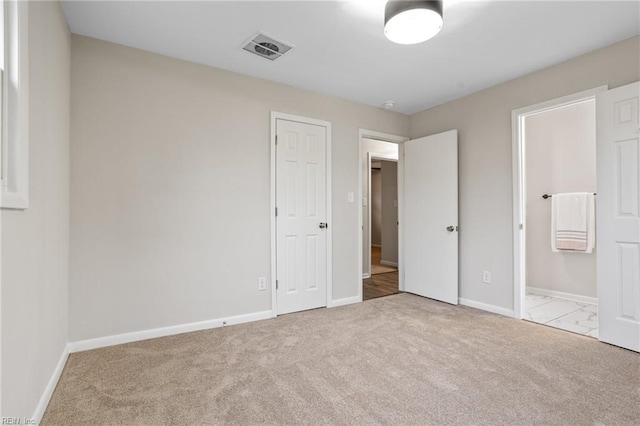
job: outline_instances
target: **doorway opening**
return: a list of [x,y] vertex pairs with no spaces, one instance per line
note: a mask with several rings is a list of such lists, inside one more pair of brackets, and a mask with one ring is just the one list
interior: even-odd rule
[[393,144],[396,150],[395,159],[383,158],[369,154],[369,161],[370,165],[368,179],[369,185],[368,208],[370,236],[370,273],[368,278],[363,279],[363,301],[399,293],[398,264],[398,200],[397,145]]
[[400,263],[400,247],[399,216],[401,177],[397,167],[401,143],[407,140],[407,138],[360,129],[360,195],[359,199],[361,243],[359,252],[360,264],[358,279],[362,281],[358,292],[361,300],[366,300],[398,293],[402,290]]
[[515,317],[595,338],[598,338],[597,255],[595,235],[596,169],[596,95],[607,87],[584,92],[513,111],[514,144],[514,276]]

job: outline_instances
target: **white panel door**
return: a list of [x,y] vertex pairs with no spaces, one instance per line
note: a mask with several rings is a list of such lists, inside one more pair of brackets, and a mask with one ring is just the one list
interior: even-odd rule
[[404,173],[404,214],[403,239],[404,287],[405,291],[452,304],[458,304],[458,172],[457,129],[447,132],[404,142],[404,154],[400,159]]
[[599,340],[640,352],[640,149],[639,143],[640,133],[640,82],[607,91],[597,96],[597,201],[598,287],[598,302]]
[[277,207],[276,226],[276,240],[277,314],[283,314],[326,306],[327,264],[326,142],[327,136],[325,127],[278,119],[276,123],[277,144],[276,149],[276,203]]

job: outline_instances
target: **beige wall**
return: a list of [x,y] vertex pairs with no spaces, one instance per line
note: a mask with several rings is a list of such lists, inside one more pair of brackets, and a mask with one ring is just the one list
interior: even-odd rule
[[[640,37],[635,37],[608,47],[422,112],[411,116],[411,137],[415,138],[452,129],[459,130],[460,286],[460,297],[508,309],[513,309],[512,193],[511,110],[607,84],[612,88],[640,80]],[[492,283],[488,285],[482,283],[482,270],[492,271]]]
[[59,2],[30,2],[29,7],[29,115],[30,206],[26,211],[2,210],[2,296],[1,317],[2,353],[2,416],[15,416],[31,418],[61,356],[68,339],[68,275],[69,195],[69,118],[70,34]]
[[[408,133],[408,116],[253,78],[75,35],[72,39],[72,195],[70,325],[71,341],[263,311],[272,309],[270,291],[257,292],[257,277],[270,276],[270,139],[270,110],[332,121],[333,235],[333,294],[334,300],[358,295],[358,205],[347,201],[347,192],[358,192],[358,131],[359,127],[397,134]],[[268,65],[256,59],[256,67]]]
[[398,210],[397,206],[398,194],[398,182],[397,175],[398,171],[397,162],[389,161],[381,161],[382,189],[382,235],[381,237],[382,241],[381,260],[398,264]]
[[527,117],[525,121],[526,225],[526,282],[527,286],[591,297],[596,297],[596,250],[591,253],[551,252],[551,199],[544,200],[541,195],[568,192],[596,192],[596,122],[595,101],[591,100]]

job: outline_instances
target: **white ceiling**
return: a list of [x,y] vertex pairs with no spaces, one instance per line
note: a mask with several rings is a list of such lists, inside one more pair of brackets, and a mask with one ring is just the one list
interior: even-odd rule
[[[383,33],[384,0],[318,1],[264,1],[141,1],[64,1],[63,6],[72,32],[169,56],[225,69],[379,107],[387,100],[395,101],[394,111],[410,114],[466,95],[633,36],[640,33],[640,1],[475,1],[445,0],[444,28],[435,38],[419,45],[405,46],[388,42]],[[241,50],[241,45],[259,29],[298,47],[274,63]]]

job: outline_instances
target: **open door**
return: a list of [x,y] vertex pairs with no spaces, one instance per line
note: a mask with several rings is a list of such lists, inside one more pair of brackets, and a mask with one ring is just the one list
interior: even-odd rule
[[598,303],[599,340],[636,351],[640,351],[640,165],[640,81],[597,95],[597,200],[598,282]]
[[447,132],[408,141],[403,144],[404,152],[400,159],[404,176],[403,241],[404,287],[405,291],[452,304],[458,304],[458,172],[457,129]]

